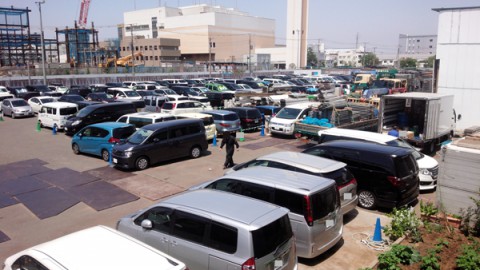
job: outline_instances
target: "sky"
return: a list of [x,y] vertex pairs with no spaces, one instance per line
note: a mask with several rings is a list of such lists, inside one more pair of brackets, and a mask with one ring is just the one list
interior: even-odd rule
[[[399,34],[415,35],[437,35],[438,13],[431,8],[462,7],[480,6],[480,0],[348,0],[309,0],[309,23],[308,44],[315,44],[322,41],[327,49],[340,48],[355,48],[357,37],[359,45],[364,45],[368,51],[373,51],[377,54],[395,54],[398,46],[398,40]],[[238,9],[251,15],[274,19],[276,27],[276,44],[286,44],[286,16],[287,0],[131,0],[91,0],[88,16],[88,26],[93,21],[98,32],[100,41],[109,38],[115,38],[117,34],[116,25],[123,23],[123,12],[145,9],[161,6],[177,7],[199,4],[209,4]],[[55,28],[62,29],[66,27],[73,28],[75,19],[78,21],[81,0],[46,0],[41,6],[45,38],[55,38]],[[38,5],[39,0],[0,0],[0,7],[30,8],[30,23],[32,32],[40,32],[40,19]]]

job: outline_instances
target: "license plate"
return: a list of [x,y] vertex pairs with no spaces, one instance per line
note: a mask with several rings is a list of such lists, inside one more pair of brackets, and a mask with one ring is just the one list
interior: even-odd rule
[[115,158],[112,159],[113,163],[118,163],[118,160]]
[[344,200],[351,200],[352,198],[352,193],[344,193]]
[[255,119],[255,123],[258,123],[259,122],[258,119]]

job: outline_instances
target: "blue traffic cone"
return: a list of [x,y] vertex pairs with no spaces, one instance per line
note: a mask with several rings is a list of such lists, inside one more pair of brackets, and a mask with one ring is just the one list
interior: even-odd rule
[[264,126],[262,125],[261,127],[260,136],[263,136],[261,137],[265,136]]
[[381,231],[382,227],[381,228],[380,218],[377,218],[375,228],[374,234],[372,240],[375,242],[382,242],[382,235]]
[[55,123],[52,128],[52,134],[55,135],[57,134],[57,126]]
[[215,131],[213,138],[212,145],[213,147],[217,146],[217,134]]
[[114,166],[113,165],[112,156],[112,148],[109,148],[109,158],[108,162],[110,167]]

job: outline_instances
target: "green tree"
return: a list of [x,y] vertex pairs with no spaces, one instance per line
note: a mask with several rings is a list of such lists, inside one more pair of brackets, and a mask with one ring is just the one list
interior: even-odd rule
[[412,58],[402,58],[400,61],[400,67],[403,68],[415,68],[417,63],[417,60]]
[[365,55],[361,56],[361,62],[363,65],[364,66],[374,66],[378,65],[379,61],[378,57],[373,53],[369,52],[371,53],[366,53]]
[[433,56],[431,56],[426,59],[426,62],[425,67],[429,68],[433,68],[436,57],[435,55]]
[[311,47],[308,47],[307,52],[307,65],[312,66],[317,66],[318,60],[316,56]]

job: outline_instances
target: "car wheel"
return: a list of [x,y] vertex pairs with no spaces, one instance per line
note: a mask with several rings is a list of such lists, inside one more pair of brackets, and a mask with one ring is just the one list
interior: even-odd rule
[[80,154],[80,152],[78,144],[74,143],[72,146],[72,149],[75,155],[76,153],[76,155]]
[[190,155],[192,158],[196,158],[200,157],[201,153],[202,152],[200,147],[199,146],[195,146],[193,147],[192,148],[190,154]]
[[108,162],[110,159],[110,155],[108,150],[104,149],[103,149],[101,153],[102,157],[103,160]]
[[375,207],[376,203],[376,199],[374,194],[373,193],[373,192],[366,190],[361,190],[358,194],[358,198],[359,198],[358,202],[361,207],[368,209],[372,209]]
[[15,119],[15,114],[12,112],[10,116],[11,116],[12,119]]
[[143,170],[149,167],[149,161],[147,157],[143,156],[138,158],[137,159],[135,163],[135,167],[139,170]]

